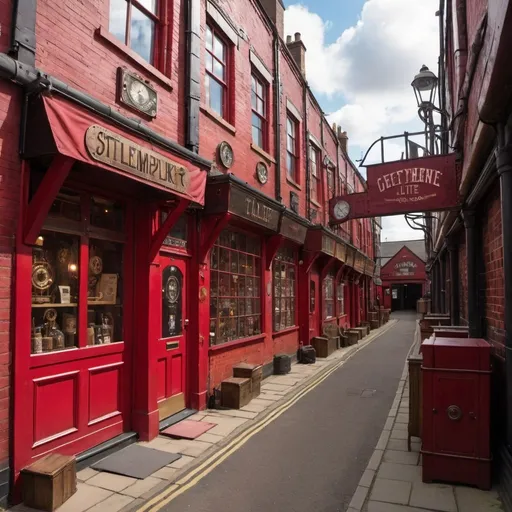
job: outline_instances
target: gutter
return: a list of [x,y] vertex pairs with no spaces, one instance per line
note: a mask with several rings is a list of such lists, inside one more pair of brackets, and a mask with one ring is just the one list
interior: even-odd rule
[[56,78],[46,74],[31,66],[26,65],[12,58],[6,54],[0,52],[0,77],[11,81],[21,86],[33,86],[41,85],[49,91],[55,92],[78,104],[113,123],[155,144],[176,154],[205,169],[209,169],[213,163],[209,160],[204,158],[146,126],[140,119],[134,119],[126,117],[112,107],[103,103],[91,96],[72,87]]
[[276,126],[274,127],[275,145],[275,161],[276,159],[275,170],[276,174],[275,179],[275,197],[277,201],[282,201],[281,192],[281,133],[282,125],[281,114],[280,93],[281,89],[280,76],[280,38],[275,26],[273,26],[274,38],[274,81],[273,85],[274,91],[274,114]]

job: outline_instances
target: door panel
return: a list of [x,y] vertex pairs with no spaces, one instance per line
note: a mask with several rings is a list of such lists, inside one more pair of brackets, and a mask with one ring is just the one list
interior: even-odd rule
[[158,398],[159,416],[161,420],[185,408],[186,382],[185,370],[186,366],[186,333],[188,321],[186,317],[186,261],[177,257],[161,255],[160,262],[162,285],[161,316],[161,337],[157,340]]
[[310,340],[314,337],[319,336],[319,311],[320,307],[319,294],[319,275],[314,273],[310,273],[309,290],[309,308],[310,313],[309,324],[309,328]]

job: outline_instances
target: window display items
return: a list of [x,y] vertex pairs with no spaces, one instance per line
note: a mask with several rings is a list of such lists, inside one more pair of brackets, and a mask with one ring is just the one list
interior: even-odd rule
[[76,322],[76,316],[68,313],[63,313],[63,329],[65,341],[65,347],[74,347],[75,345],[76,327],[77,329]]
[[117,284],[118,278],[117,274],[102,274],[99,280],[98,285],[98,290],[97,295],[101,301],[106,303],[115,304],[117,296]]
[[33,291],[33,303],[39,304],[52,302],[51,301],[50,289],[54,281],[54,275],[53,270],[49,263],[44,258],[40,257],[41,258],[34,258],[32,269],[32,274],[31,279]]
[[41,328],[33,328],[32,339],[32,353],[35,354],[39,354],[43,352]]
[[70,286],[59,286],[60,298],[60,302],[63,304],[70,304],[71,302],[71,290]]

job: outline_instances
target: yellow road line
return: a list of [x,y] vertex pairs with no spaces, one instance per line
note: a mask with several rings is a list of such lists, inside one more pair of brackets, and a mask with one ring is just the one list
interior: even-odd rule
[[[172,486],[151,499],[140,508],[137,512],[144,512],[148,511],[155,512],[159,511],[177,497],[189,489],[194,486],[255,435],[293,406],[299,400],[319,385],[357,353],[383,334],[396,324],[395,320],[383,330],[370,339],[363,345],[350,353],[346,359],[341,360],[319,376],[286,402],[282,404],[261,420],[251,427],[242,432],[227,445],[213,454],[196,468],[179,480],[170,485]],[[177,485],[177,489],[171,485]]]

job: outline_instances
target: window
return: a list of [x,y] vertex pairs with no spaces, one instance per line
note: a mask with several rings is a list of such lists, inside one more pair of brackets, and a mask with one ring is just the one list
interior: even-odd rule
[[[124,337],[123,313],[124,267],[124,207],[120,204],[101,197],[93,197],[63,189],[54,201],[32,252],[32,321],[31,354],[38,354],[94,345],[101,345],[122,341]],[[80,332],[78,326],[79,315],[86,317],[86,331]],[[79,279],[84,275],[80,271],[85,264],[87,279]]]
[[298,171],[298,151],[297,128],[297,124],[295,120],[289,116],[287,116],[287,171],[288,177],[297,183],[299,182]]
[[273,287],[274,291],[273,295],[274,311],[274,331],[282,330],[294,326],[296,322],[296,259],[293,250],[286,248],[282,248],[277,253],[273,263]]
[[331,273],[324,278],[323,287],[324,311],[324,318],[328,319],[334,316],[334,278]]
[[337,312],[338,316],[344,315],[345,313],[345,307],[344,309],[345,301],[344,295],[345,291],[345,285],[343,282],[339,282],[337,288]]
[[267,150],[267,88],[266,84],[255,75],[251,75],[251,94],[252,116],[252,137],[253,143],[263,149]]
[[363,241],[362,238],[363,234],[362,230],[362,226],[361,221],[358,221],[358,225],[357,223],[358,229],[358,237],[357,244],[359,248],[362,248]]
[[110,0],[109,31],[117,38],[137,53],[149,63],[154,64],[156,59],[155,50],[160,21],[158,14],[159,4],[159,0]]
[[210,312],[210,346],[219,345],[234,340],[261,334],[261,244],[259,238],[230,230],[224,230],[220,235],[211,252],[211,289]]
[[320,184],[319,163],[318,161],[319,157],[319,153],[313,145],[310,145],[310,161],[311,183],[311,198],[315,201],[320,202],[321,198]]
[[329,197],[333,197],[335,192],[334,191],[334,174],[332,169],[328,167],[327,172],[327,182],[329,193]]
[[228,45],[215,29],[211,25],[207,25],[206,30],[206,67],[205,80],[206,102],[209,107],[220,116],[226,119],[229,117],[228,106]]

